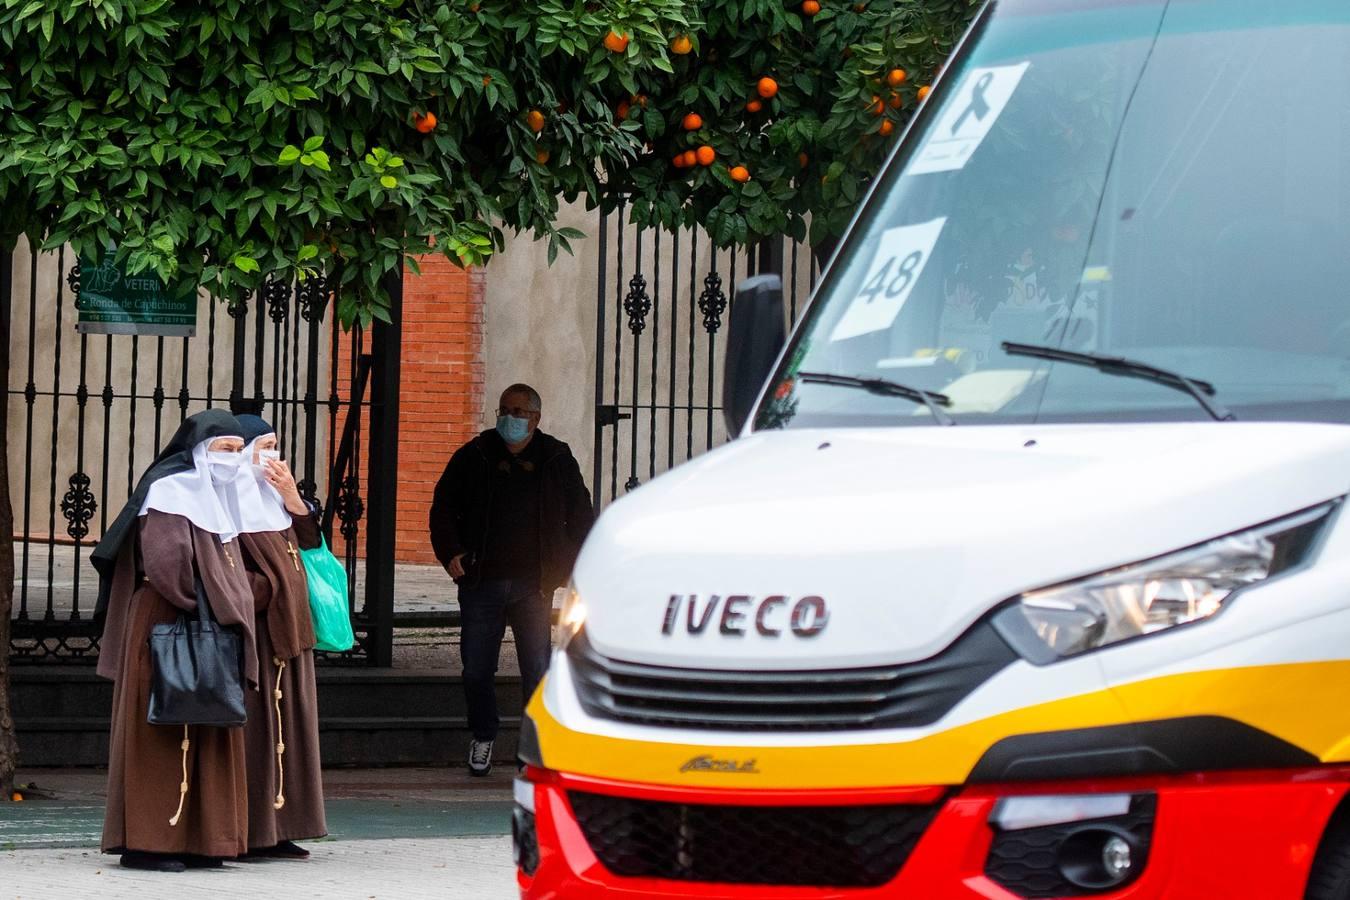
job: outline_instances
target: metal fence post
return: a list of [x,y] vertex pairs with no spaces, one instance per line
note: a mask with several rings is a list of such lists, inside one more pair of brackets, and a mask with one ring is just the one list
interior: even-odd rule
[[392,323],[376,322],[372,333],[371,401],[369,423],[369,477],[367,482],[368,512],[366,551],[366,601],[370,614],[369,665],[389,668],[392,664],[395,573],[396,507],[398,479],[398,439],[403,268],[385,275],[384,284],[389,295]]

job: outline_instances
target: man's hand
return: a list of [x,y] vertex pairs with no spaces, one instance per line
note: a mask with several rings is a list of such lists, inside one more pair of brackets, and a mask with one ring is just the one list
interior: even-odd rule
[[461,560],[466,554],[462,553],[453,557],[445,569],[450,576],[457,579],[465,576],[465,571]]

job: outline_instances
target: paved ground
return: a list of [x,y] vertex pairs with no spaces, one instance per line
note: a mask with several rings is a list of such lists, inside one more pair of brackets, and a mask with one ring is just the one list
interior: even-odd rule
[[509,837],[511,769],[502,767],[489,778],[475,779],[459,768],[426,769],[328,770],[323,774],[330,835],[326,839],[305,843],[313,855],[307,862],[228,863],[223,869],[173,874],[147,873],[120,869],[115,858],[97,852],[102,819],[105,773],[100,770],[21,770],[18,783],[31,786],[21,804],[0,804],[0,900],[13,898],[194,897],[460,898],[475,900],[517,898]]
[[114,858],[89,849],[25,850],[0,852],[0,900],[69,900],[73,898],[175,898],[324,898],[328,900],[423,900],[513,900],[517,898],[509,837],[495,837],[334,841],[308,844],[312,858],[303,862],[230,863],[220,869],[171,874],[139,872],[119,868]]

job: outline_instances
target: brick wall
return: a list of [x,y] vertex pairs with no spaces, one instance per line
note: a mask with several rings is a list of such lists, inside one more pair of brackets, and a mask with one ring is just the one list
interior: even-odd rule
[[396,551],[399,562],[436,563],[427,535],[427,520],[435,484],[453,451],[480,431],[484,385],[483,335],[484,315],[484,271],[460,269],[440,255],[419,259],[422,275],[405,275],[400,405],[399,484]]
[[[405,563],[437,564],[429,542],[427,521],[435,484],[452,452],[480,431],[484,383],[483,338],[484,312],[484,273],[480,270],[462,270],[439,255],[419,258],[421,276],[406,271],[403,296],[396,560]],[[350,371],[351,341],[346,335],[339,341],[340,371]],[[342,539],[334,534],[334,553],[342,554]],[[364,455],[368,434],[364,422],[361,436]],[[364,554],[364,518],[358,553]]]

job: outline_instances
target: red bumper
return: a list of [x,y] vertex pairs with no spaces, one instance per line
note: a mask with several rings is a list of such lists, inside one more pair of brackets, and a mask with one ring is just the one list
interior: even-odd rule
[[[532,876],[518,870],[518,880],[524,900],[645,900],[691,897],[747,900],[751,898],[881,900],[885,898],[1016,900],[1020,897],[985,876],[986,860],[995,835],[989,819],[999,798],[1017,795],[1149,792],[1157,797],[1151,844],[1142,874],[1121,890],[1090,895],[1101,900],[1213,900],[1217,898],[1300,899],[1327,819],[1350,786],[1350,769],[1326,767],[1306,770],[1204,774],[1105,781],[973,786],[949,793],[940,787],[858,791],[806,791],[692,790],[573,777],[531,768],[539,862]],[[591,848],[568,799],[569,791],[678,803],[784,807],[937,803],[939,808],[896,876],[881,886],[861,888],[773,887],[616,876],[606,869]]]

